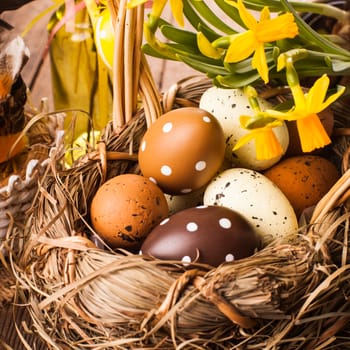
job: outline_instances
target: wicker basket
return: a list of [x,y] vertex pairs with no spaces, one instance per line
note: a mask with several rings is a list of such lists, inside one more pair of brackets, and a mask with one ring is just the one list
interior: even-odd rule
[[[0,274],[2,285],[0,292],[0,304],[1,322],[0,347],[9,348],[8,342],[16,348],[22,348],[17,337],[17,331],[13,321],[15,317],[19,324],[28,317],[26,309],[21,310],[14,316],[12,305],[16,294],[16,280],[12,273],[10,266],[9,253],[21,251],[25,218],[37,195],[40,177],[46,172],[49,165],[49,153],[61,128],[60,114],[48,115],[45,111],[46,100],[42,100],[42,112],[29,105],[23,106],[26,122],[23,131],[26,135],[28,140],[27,146],[24,150],[9,161],[0,164],[1,177],[0,186]],[[23,339],[34,342],[35,336],[26,333]],[[15,241],[10,238],[13,229],[18,233]],[[22,326],[18,325],[19,329],[24,330]]]
[[[350,182],[350,171],[347,164],[348,148],[346,136],[336,136],[333,151],[334,156],[342,158],[343,176],[316,207],[311,218],[298,234],[286,240],[277,240],[250,258],[224,264],[214,269],[196,263],[187,269],[179,262],[162,261],[124,251],[97,248],[90,238],[96,236],[88,223],[88,208],[92,198],[103,182],[120,173],[140,173],[135,158],[142,135],[155,118],[170,109],[197,104],[201,95],[212,83],[207,79],[196,78],[180,82],[161,97],[156,90],[146,62],[134,40],[141,37],[142,25],[135,19],[143,18],[142,9],[125,10],[125,1],[121,1],[118,9],[114,3],[119,45],[117,49],[115,63],[119,68],[114,79],[114,111],[115,119],[106,127],[97,150],[86,149],[86,154],[78,159],[71,168],[64,167],[64,155],[71,147],[65,141],[50,150],[50,169],[41,178],[38,196],[26,220],[23,245],[18,253],[9,255],[18,286],[18,296],[30,313],[34,329],[51,349],[314,349],[343,349],[350,346],[350,334],[347,326],[350,319],[349,297],[350,293],[350,266],[348,241],[350,216],[347,208]],[[24,232],[14,229],[10,232],[13,243]],[[135,90],[142,99],[142,108],[137,108]],[[127,61],[123,59],[123,52],[128,52]]]

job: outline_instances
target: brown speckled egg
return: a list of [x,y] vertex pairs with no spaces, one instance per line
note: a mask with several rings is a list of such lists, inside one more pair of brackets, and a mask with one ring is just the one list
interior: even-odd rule
[[162,115],[146,132],[141,142],[139,153],[139,163],[142,174],[157,184],[165,193],[172,194],[186,194],[201,188],[208,183],[218,170],[224,160],[225,143],[223,131],[218,121],[209,113],[201,109],[193,107],[186,107],[173,110]]
[[142,245],[140,253],[152,256],[160,259],[181,261],[185,266],[194,262],[204,263],[213,266],[217,266],[225,262],[229,262],[250,256],[261,247],[261,243],[260,238],[250,224],[238,213],[226,207],[214,206],[200,206],[198,207],[186,209],[177,213],[162,221],[147,237]]
[[103,184],[98,190],[92,201],[90,211],[91,220],[93,227],[99,236],[112,248],[139,248],[143,240],[148,233],[168,215],[168,205],[164,193],[152,182],[148,179],[142,176],[134,174],[125,174],[114,177]]
[[332,162],[325,158],[315,155],[302,155],[289,158],[284,160],[265,171],[264,175],[277,185],[286,196],[295,210],[297,216],[300,216],[304,209],[314,206],[330,189],[340,176],[338,170]]

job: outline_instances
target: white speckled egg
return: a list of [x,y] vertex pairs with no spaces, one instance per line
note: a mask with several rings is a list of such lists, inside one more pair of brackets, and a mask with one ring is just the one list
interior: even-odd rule
[[167,201],[169,209],[169,215],[171,215],[182,210],[187,209],[193,207],[199,206],[203,204],[204,189],[201,189],[187,194],[181,195],[173,195],[165,194],[165,197]]
[[[253,111],[250,105],[247,97],[244,93],[242,89],[229,89],[214,87],[210,87],[201,97],[199,108],[206,110],[217,118],[223,129],[226,143],[225,156],[233,165],[260,171],[270,167],[279,161],[282,155],[268,160],[257,160],[254,140],[249,142],[233,153],[232,148],[242,136],[246,135],[249,131],[241,127],[239,119],[241,115],[253,115]],[[274,132],[281,145],[285,154],[289,144],[289,136],[288,129],[285,123],[280,126],[273,129]],[[272,105],[264,99],[257,97],[261,110],[272,109]]]
[[[203,204],[203,200],[204,192],[206,187],[202,187],[201,189],[188,193],[189,194],[175,195],[165,194],[166,199],[169,207],[169,215],[171,215],[182,210],[190,208],[199,206]],[[214,176],[218,175],[225,170],[231,168],[231,166],[227,160],[224,160],[223,164],[218,171]]]
[[250,169],[240,168],[233,168],[224,171],[212,180],[207,187],[205,191],[203,200],[205,205],[214,205],[225,206],[238,212],[245,217],[262,237],[265,245],[276,239],[297,231],[298,227],[298,223],[296,215],[288,199],[276,185],[266,177],[258,172]]

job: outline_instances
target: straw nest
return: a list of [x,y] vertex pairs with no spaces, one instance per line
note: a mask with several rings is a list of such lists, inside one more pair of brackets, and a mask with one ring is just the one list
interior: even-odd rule
[[[337,128],[330,156],[336,160],[343,173],[342,177],[318,204],[298,233],[284,239],[275,241],[249,258],[224,264],[216,268],[198,264],[187,267],[176,261],[162,261],[124,251],[113,251],[103,245],[89,224],[89,203],[103,182],[116,175],[126,173],[139,173],[136,155],[143,134],[151,122],[150,117],[181,106],[197,105],[201,95],[212,83],[206,79],[186,80],[175,85],[161,99],[155,90],[146,64],[135,43],[142,28],[142,21],[129,20],[138,27],[134,30],[128,29],[126,38],[124,19],[135,14],[122,12],[126,1],[121,1],[116,31],[123,39],[116,49],[116,65],[118,69],[114,78],[114,109],[115,115],[121,116],[124,108],[133,116],[122,121],[114,119],[105,129],[96,150],[87,142],[83,153],[70,168],[65,166],[65,154],[75,155],[75,146],[64,134],[51,149],[48,170],[40,179],[39,191],[26,219],[24,231],[13,229],[10,235],[11,248],[20,242],[20,249],[11,249],[9,260],[18,285],[17,298],[27,307],[33,322],[32,327],[51,349],[337,349],[350,348],[350,333],[347,326],[350,319],[350,264],[349,235],[350,215],[348,209],[350,178],[347,127],[341,105],[336,115]],[[135,99],[135,90],[130,89],[130,83],[139,80],[140,84],[135,86],[142,99],[142,107],[134,111],[127,102]],[[124,83],[118,81],[128,74],[135,74]],[[125,56],[123,50],[128,51],[127,62],[121,62]],[[133,44],[136,48],[133,57],[132,48]]]
[[23,226],[23,222],[27,211],[30,207],[38,189],[38,179],[44,172],[47,166],[47,159],[49,155],[50,148],[54,141],[57,133],[60,128],[58,125],[59,118],[53,116],[49,116],[28,104],[25,111],[25,126],[21,132],[26,135],[28,141],[25,149],[19,154],[7,161],[0,164],[0,252],[3,253],[8,250],[7,238],[13,226]]
[[[62,140],[51,149],[50,170],[41,178],[39,194],[26,223],[25,237],[17,237],[13,229],[14,238],[24,240],[23,250],[17,260],[13,255],[11,261],[19,286],[18,294],[26,299],[35,329],[51,348],[62,349],[240,349],[339,349],[350,345],[350,336],[346,326],[350,318],[349,298],[350,292],[350,262],[348,241],[350,219],[347,204],[350,176],[347,163],[348,155],[347,136],[336,136],[332,152],[335,157],[342,157],[343,177],[317,206],[298,234],[273,243],[250,258],[222,265],[214,269],[209,266],[193,264],[189,269],[177,262],[166,262],[122,251],[114,252],[106,248],[96,248],[99,242],[89,224],[87,215],[90,201],[98,188],[105,180],[118,174],[130,172],[138,173],[137,163],[132,155],[136,153],[146,126],[144,111],[140,110],[116,135],[111,124],[106,128],[98,150],[93,151],[87,144],[86,155],[77,160],[72,168],[63,167],[64,154],[70,149]],[[197,105],[199,96],[211,84],[207,79],[184,82],[164,96],[165,105],[175,108],[185,105]]]

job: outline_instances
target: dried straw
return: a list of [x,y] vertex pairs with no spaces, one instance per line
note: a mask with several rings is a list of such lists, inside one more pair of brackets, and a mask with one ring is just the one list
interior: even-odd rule
[[[180,262],[159,260],[122,251],[113,252],[101,242],[89,224],[89,204],[101,183],[115,175],[139,172],[136,155],[142,135],[159,112],[190,105],[196,106],[201,95],[211,84],[209,80],[196,78],[179,82],[160,98],[154,88],[151,77],[141,55],[140,85],[142,106],[129,120],[125,113],[127,109],[122,85],[117,87],[114,120],[105,128],[99,147],[76,160],[71,168],[64,167],[64,153],[71,145],[58,144],[50,151],[50,169],[40,180],[39,192],[26,221],[24,231],[12,230],[12,242],[23,238],[23,246],[19,252],[11,254],[11,265],[18,284],[18,296],[24,300],[33,320],[33,328],[51,349],[294,349],[342,349],[350,345],[350,335],[347,328],[350,318],[349,298],[350,294],[349,233],[349,214],[347,206],[350,170],[345,169],[342,177],[315,209],[311,219],[296,233],[274,242],[253,256],[214,268],[198,264],[185,267]],[[118,32],[124,42],[117,46],[116,57],[122,60],[125,36]],[[116,17],[127,18],[126,13],[120,13],[116,2],[112,2]],[[117,80],[125,78],[115,71]]]
[[[315,209],[313,217],[298,234],[273,243],[250,258],[223,265],[215,269],[199,264],[186,268],[179,262],[165,262],[122,251],[116,252],[99,248],[102,244],[89,225],[88,216],[89,202],[101,183],[110,177],[124,172],[138,172],[136,153],[143,133],[147,127],[142,108],[133,119],[116,134],[110,125],[102,137],[105,153],[97,150],[78,160],[72,168],[64,168],[62,161],[65,147],[58,147],[51,154],[51,170],[41,180],[39,197],[26,224],[25,243],[19,260],[13,259],[13,267],[23,294],[27,300],[36,331],[54,348],[85,349],[157,349],[241,349],[323,349],[339,349],[350,341],[348,334],[337,336],[347,325],[350,316],[349,301],[349,254],[348,239],[349,215],[346,205],[350,176],[350,170],[345,172],[340,180]],[[198,103],[198,97],[208,87],[209,81],[196,78],[171,87],[169,95],[164,95],[163,101],[167,106],[172,95],[176,107]]]

